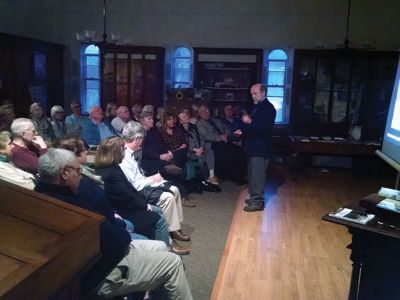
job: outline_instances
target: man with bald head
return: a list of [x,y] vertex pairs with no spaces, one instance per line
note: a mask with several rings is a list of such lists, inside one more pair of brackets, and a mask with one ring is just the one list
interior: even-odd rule
[[241,120],[240,129],[236,130],[235,135],[243,137],[243,146],[247,161],[249,187],[250,199],[246,199],[246,205],[243,209],[248,212],[261,211],[264,209],[264,193],[266,174],[266,170],[268,165],[271,148],[271,136],[276,114],[276,110],[266,97],[266,86],[259,83],[253,85],[250,90],[251,95],[254,103],[254,106],[250,114],[244,114]]
[[85,142],[89,145],[98,145],[103,140],[108,137],[118,135],[110,123],[104,120],[104,115],[102,110],[100,106],[93,106],[89,112],[89,120],[83,125],[82,130],[82,137]]
[[119,133],[121,133],[124,126],[126,125],[130,118],[129,108],[125,106],[119,106],[117,110],[117,116],[112,120],[111,124],[114,129]]

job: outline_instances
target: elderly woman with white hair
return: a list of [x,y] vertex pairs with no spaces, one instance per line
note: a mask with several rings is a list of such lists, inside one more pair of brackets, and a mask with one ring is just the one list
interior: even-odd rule
[[36,130],[40,136],[41,136],[48,142],[53,142],[56,138],[53,128],[51,123],[46,116],[42,107],[39,103],[36,102],[31,104],[29,111],[31,120],[35,126]]
[[2,131],[0,134],[0,179],[4,180],[23,187],[28,189],[33,190],[35,186],[35,178],[33,175],[18,168],[9,160],[12,155],[13,142],[11,133],[7,131]]
[[12,162],[19,168],[34,175],[38,174],[38,157],[47,152],[47,146],[43,138],[39,135],[38,135],[35,127],[33,123],[30,119],[22,118],[17,118],[12,122],[11,127],[11,132],[13,136]]
[[51,122],[55,135],[57,139],[64,137],[67,133],[67,128],[65,122],[65,112],[62,106],[58,105],[54,105],[51,109],[50,112],[52,120]]

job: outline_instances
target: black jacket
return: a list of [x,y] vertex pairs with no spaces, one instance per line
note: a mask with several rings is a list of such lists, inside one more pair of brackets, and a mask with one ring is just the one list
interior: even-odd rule
[[114,214],[102,189],[92,182],[90,179],[83,177],[80,183],[78,194],[74,194],[70,188],[39,181],[35,189],[36,191],[58,199],[102,215],[107,218],[100,224],[100,248],[102,256],[97,262],[82,278],[82,287],[84,293],[92,290],[97,287],[116,266],[124,257],[127,252],[128,247],[131,241],[131,237],[124,227],[124,223],[114,217]]
[[265,100],[255,105],[254,106],[250,115],[252,119],[252,124],[247,124],[241,123],[240,127],[242,131],[243,135],[243,145],[244,151],[247,157],[261,156],[262,157],[269,158],[271,151],[271,138],[273,126],[275,121],[276,111],[273,105],[266,98]]
[[150,176],[158,172],[162,172],[164,167],[166,163],[160,159],[160,155],[168,152],[168,148],[164,140],[160,131],[155,127],[154,127],[147,131],[146,130],[146,135],[143,141],[142,148],[142,159],[141,166],[147,176]]
[[114,210],[124,218],[129,220],[135,225],[135,232],[146,236],[151,239],[154,239],[155,235],[155,225],[161,217],[158,213],[147,210],[147,203],[143,195],[136,190],[128,180],[119,166],[111,166],[113,167],[108,167],[96,169],[96,173],[101,176],[104,182],[104,190]]

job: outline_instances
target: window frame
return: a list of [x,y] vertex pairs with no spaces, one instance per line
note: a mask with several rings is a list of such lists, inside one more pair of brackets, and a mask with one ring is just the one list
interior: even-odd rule
[[[171,87],[176,89],[185,88],[192,88],[193,86],[193,52],[193,48],[185,45],[181,45],[173,48],[171,56]],[[175,62],[178,59],[188,59],[190,64],[189,71],[189,81],[187,82],[182,82],[176,81],[175,77],[176,73]],[[179,57],[175,56],[175,54],[179,48],[184,48],[188,50],[189,50],[189,57]],[[181,86],[178,85],[181,84]]]
[[[267,98],[268,96],[268,92],[269,88],[283,88],[282,105],[282,120],[276,121],[275,119],[275,123],[281,125],[289,124],[290,110],[290,102],[291,82],[290,78],[291,62],[291,54],[290,50],[286,49],[286,47],[273,47],[264,51],[264,58],[263,62],[264,66],[263,82],[267,88]],[[269,85],[268,82],[269,74],[270,70],[269,69],[271,62],[285,62],[285,68],[283,81],[283,85]],[[286,59],[276,59],[274,58],[270,59],[270,55],[277,50],[283,51],[286,56]]]
[[[98,98],[97,105],[100,105],[100,101],[101,97],[100,92],[101,92],[100,83],[101,85],[100,70],[101,65],[100,58],[100,49],[97,45],[90,43],[81,44],[81,84],[80,89],[81,95],[80,100],[83,114],[88,114],[90,107],[88,107],[87,91],[88,81],[98,81]],[[87,66],[88,57],[98,57],[98,78],[92,77],[87,77],[87,70],[88,64]],[[87,47],[94,46],[98,48],[98,54],[86,53]]]

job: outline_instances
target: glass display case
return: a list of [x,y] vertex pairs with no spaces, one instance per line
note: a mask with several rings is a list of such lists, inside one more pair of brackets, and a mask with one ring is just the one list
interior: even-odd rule
[[108,45],[101,47],[102,74],[101,79],[101,101],[104,106],[108,102],[114,102],[118,105],[124,105],[130,107],[136,103],[143,105],[149,104],[156,107],[163,106],[163,85],[164,79],[163,75],[164,65],[164,48],[156,47],[123,46],[115,45]]
[[398,56],[396,52],[361,51],[357,50],[296,50],[294,58],[294,69],[291,114],[291,124],[295,133],[299,135],[318,135],[347,136],[349,126],[361,126],[363,130],[363,138],[375,139],[382,135],[384,128],[392,91]]

